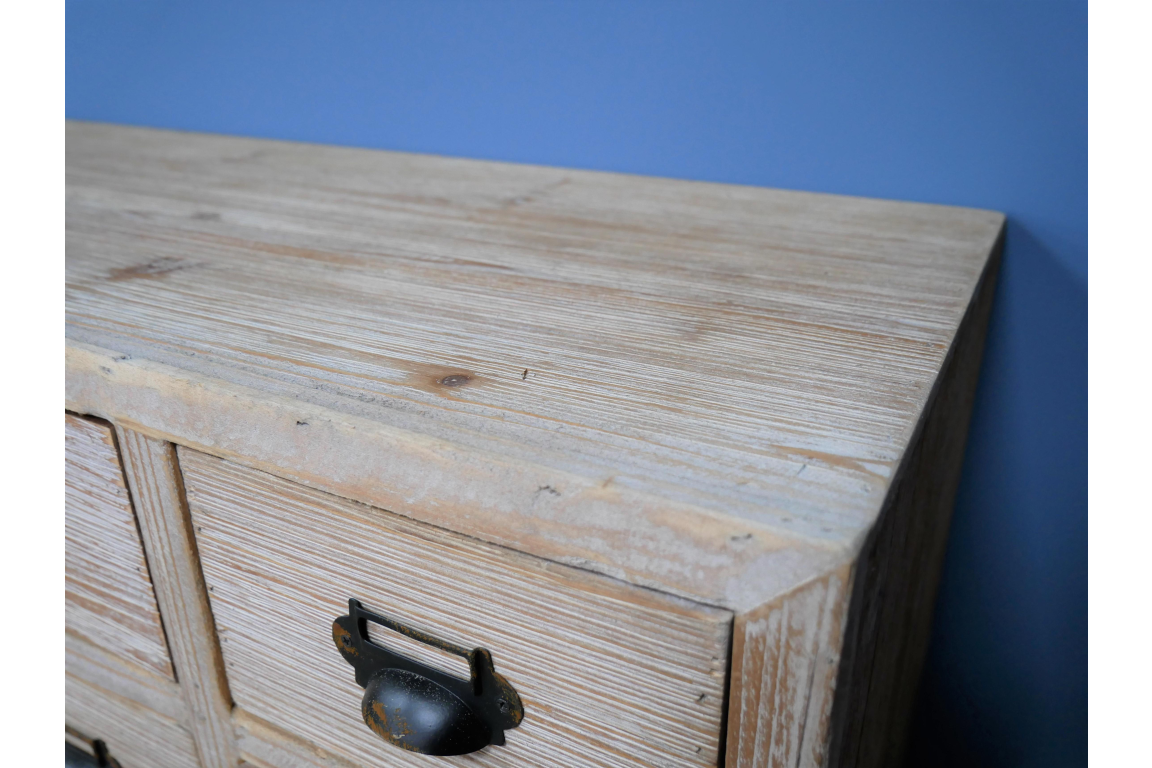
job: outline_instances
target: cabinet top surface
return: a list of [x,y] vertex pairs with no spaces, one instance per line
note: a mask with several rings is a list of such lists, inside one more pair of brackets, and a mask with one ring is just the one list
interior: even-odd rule
[[[70,345],[100,349],[244,388],[255,396],[286,399],[457,449],[544,467],[602,488],[618,488],[752,522],[802,539],[848,541],[872,523],[1003,224],[1002,215],[986,211],[746,187],[84,123],[67,126],[67,334]],[[543,487],[548,498],[565,489]]]

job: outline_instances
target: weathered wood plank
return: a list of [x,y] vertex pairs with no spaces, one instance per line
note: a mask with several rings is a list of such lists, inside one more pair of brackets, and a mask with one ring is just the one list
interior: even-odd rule
[[[712,604],[751,609],[800,582],[821,575],[847,555],[831,542],[797,539],[741,518],[729,517],[626,488],[509,460],[503,455],[478,452],[346,414],[222,382],[154,363],[76,344],[67,348],[69,403],[133,429],[342,496],[363,501],[498,544]],[[529,501],[511,505],[509,495]]]
[[1000,262],[1002,242],[998,243],[941,373],[935,393],[905,457],[886,504],[855,565],[853,593],[831,727],[829,765],[856,768],[901,765],[913,705],[929,640],[934,603],[944,557],[954,500],[961,473],[969,423]]
[[190,522],[185,505],[175,447],[169,443],[147,437],[129,429],[117,428],[124,464],[149,558],[158,601],[163,613],[169,643],[187,710],[187,725],[193,736],[203,768],[232,768],[238,761],[231,721],[231,703]]
[[[179,685],[171,679],[121,656],[104,650],[70,632],[65,633],[65,670],[97,687],[144,706],[169,719],[181,723],[186,722],[186,711]],[[66,720],[68,715],[68,708],[66,704]]]
[[111,426],[65,413],[65,567],[66,585],[65,624],[68,631],[110,652],[119,655],[172,680],[173,673],[164,632],[134,514]]
[[[227,455],[247,454],[298,479],[321,474],[333,492],[549,558],[558,555],[624,579],[747,610],[827,571],[859,545],[878,513],[1004,218],[991,212],[750,188],[85,124],[69,124],[67,334],[73,349],[84,343],[216,383],[299,404],[253,434],[214,412],[194,416],[185,402],[119,410],[145,431],[156,430]],[[396,453],[342,472],[339,462],[359,456],[344,441],[355,420],[307,418],[328,413],[354,417],[392,434]],[[101,386],[132,366],[128,362],[69,371],[69,397],[96,409],[116,406]],[[771,541],[746,560],[730,538],[748,532]],[[721,563],[688,588],[676,574],[711,561]],[[471,508],[463,485],[441,481],[459,471],[480,503]],[[665,525],[656,503],[632,504],[636,494],[677,510]],[[328,463],[314,464],[316,444],[327,448]],[[538,496],[541,485],[561,495]]]
[[125,768],[200,768],[191,734],[178,722],[134,701],[102,688],[69,672],[65,673],[65,689],[68,726],[87,740],[99,739],[105,742],[111,755]]
[[793,767],[811,768],[824,765],[828,729],[848,603],[851,567],[845,566],[751,612],[739,615],[735,620],[729,701],[726,764],[728,768]]

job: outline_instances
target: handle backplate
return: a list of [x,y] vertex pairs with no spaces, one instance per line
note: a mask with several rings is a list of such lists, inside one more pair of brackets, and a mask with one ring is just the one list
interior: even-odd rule
[[[365,722],[372,730],[393,745],[422,754],[446,756],[475,752],[491,744],[505,744],[504,731],[519,726],[524,714],[520,698],[508,681],[494,671],[491,654],[481,647],[469,650],[418,631],[363,608],[357,599],[349,599],[349,613],[336,619],[332,629],[334,642],[342,655],[354,668],[357,683],[366,689],[361,709]],[[470,680],[462,679],[395,652],[369,639],[367,626],[370,621],[445,652],[467,658],[470,668]]]

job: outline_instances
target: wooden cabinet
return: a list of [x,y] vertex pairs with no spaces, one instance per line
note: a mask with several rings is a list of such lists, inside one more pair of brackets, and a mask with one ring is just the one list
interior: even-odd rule
[[[100,516],[92,572],[118,569],[129,606],[151,606],[148,622],[112,626],[165,689],[167,713],[203,766],[513,765],[518,766],[867,766],[897,764],[923,656],[998,263],[1003,216],[975,210],[90,124],[68,125],[67,410],[104,420],[105,477],[85,482],[120,515]],[[499,743],[462,757],[413,756],[380,738],[362,720],[363,686],[332,626],[355,599],[406,632],[364,626],[366,641],[467,684],[468,665],[431,647],[484,648],[522,706],[523,719]],[[134,509],[151,579],[121,571]],[[83,691],[94,710],[130,690],[96,685]],[[148,718],[133,719],[140,744],[161,734]]]

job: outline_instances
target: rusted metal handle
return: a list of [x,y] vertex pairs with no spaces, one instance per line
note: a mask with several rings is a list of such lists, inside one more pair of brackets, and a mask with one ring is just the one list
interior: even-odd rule
[[[491,656],[484,648],[467,649],[431,636],[364,609],[357,599],[349,599],[349,613],[333,622],[333,639],[342,656],[353,666],[358,684],[365,688],[361,711],[365,722],[372,730],[393,745],[422,754],[446,756],[472,753],[490,745],[504,745],[504,730],[517,727],[523,719],[523,707],[517,693],[505,678],[494,672]],[[471,673],[469,680],[461,679],[393,651],[368,639],[367,624],[369,620],[425,644],[468,659]]]

